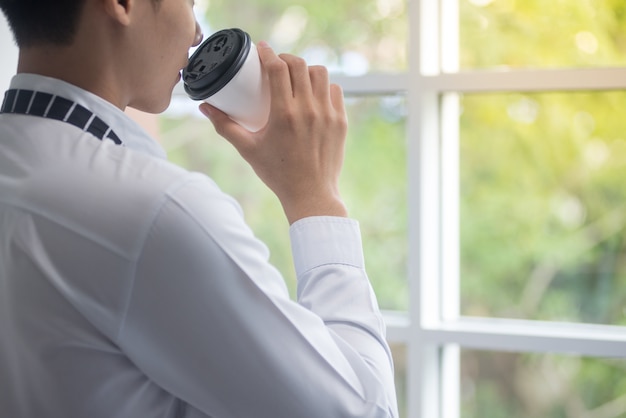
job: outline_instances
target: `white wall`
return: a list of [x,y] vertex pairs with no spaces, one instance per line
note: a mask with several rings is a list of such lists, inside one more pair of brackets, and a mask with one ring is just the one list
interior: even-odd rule
[[3,97],[4,91],[8,89],[11,77],[15,74],[17,65],[18,53],[18,49],[15,44],[7,22],[6,21],[3,14],[0,12],[0,57],[2,57],[0,60],[0,98]]

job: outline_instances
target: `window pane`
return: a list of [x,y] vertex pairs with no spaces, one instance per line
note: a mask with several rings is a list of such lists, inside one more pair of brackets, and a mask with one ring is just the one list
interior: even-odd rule
[[[376,292],[381,308],[393,310],[407,309],[408,301],[406,270],[407,236],[405,138],[405,98],[401,96],[346,98],[350,123],[341,190],[352,217],[360,221],[368,274]],[[161,119],[161,140],[168,153],[170,160],[189,169],[206,173],[226,192],[234,196],[242,205],[246,219],[258,237],[266,243],[271,251],[271,260],[285,277],[291,292],[295,295],[295,280],[288,233],[288,225],[278,201],[227,141],[215,134],[211,124],[196,111],[197,104],[179,95]]]
[[497,67],[589,67],[618,66],[626,64],[626,9],[623,0],[575,0],[546,2],[542,0],[460,0],[460,69],[471,69]]
[[462,315],[584,322],[620,325],[626,324],[626,163],[626,137],[622,109],[626,99],[626,92],[487,94],[466,95],[461,99],[460,172],[461,303]]
[[514,353],[463,350],[461,356],[461,418],[547,418],[592,417],[617,418],[626,416],[626,381],[623,377],[626,370],[626,361],[622,359],[604,359],[546,354]]
[[350,215],[360,222],[363,238],[366,264],[369,277],[373,285],[382,309],[397,310],[406,310],[408,306],[407,257],[408,248],[407,217],[406,126],[405,119],[406,101],[404,96],[388,96],[384,97],[363,97],[347,99],[350,126],[344,170],[342,174],[342,193],[350,211]]
[[266,40],[279,52],[293,53],[305,57],[310,64],[326,65],[331,72],[357,76],[369,72],[405,70],[407,66],[407,37],[408,30],[405,0],[319,0],[315,1],[299,0],[268,0],[252,1],[212,0],[208,2],[198,1],[197,13],[206,16],[210,32],[229,27],[239,27],[248,32],[254,41]]

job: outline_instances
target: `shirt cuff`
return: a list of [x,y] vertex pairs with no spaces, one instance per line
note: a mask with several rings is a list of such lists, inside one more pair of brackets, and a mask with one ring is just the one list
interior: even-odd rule
[[364,261],[359,223],[352,219],[339,217],[317,216],[309,217],[299,220],[291,225],[290,230],[291,245],[296,273],[298,277],[314,268],[325,265],[334,264],[348,265],[358,268],[364,269]]

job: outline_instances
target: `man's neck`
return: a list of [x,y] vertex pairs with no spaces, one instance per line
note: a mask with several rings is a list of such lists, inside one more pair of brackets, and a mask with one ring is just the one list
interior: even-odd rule
[[125,109],[128,102],[120,93],[122,89],[110,87],[120,85],[112,81],[111,73],[99,63],[94,61],[86,61],[84,58],[95,54],[77,54],[75,46],[67,47],[52,45],[43,45],[20,49],[17,72],[36,74],[58,79],[74,85],[99,96],[121,109]]

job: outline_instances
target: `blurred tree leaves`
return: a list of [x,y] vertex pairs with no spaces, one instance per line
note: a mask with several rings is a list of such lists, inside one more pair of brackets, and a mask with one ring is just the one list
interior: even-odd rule
[[618,66],[626,64],[626,33],[624,26],[626,7],[622,0],[555,0],[548,3],[541,0],[460,0],[460,65],[462,69],[505,67],[521,68],[528,67],[587,67]]
[[[626,137],[623,126],[623,107],[626,100],[626,91],[607,92],[480,94],[463,96],[461,122],[461,194],[462,314],[472,315],[626,325],[626,188],[622,182],[626,172]],[[589,67],[626,65],[625,2],[612,0],[544,1],[495,0],[491,1],[460,0],[461,47],[460,64],[461,69]],[[625,361],[531,354],[478,352],[467,350],[463,356],[464,390],[462,417],[626,417],[626,390],[623,377]]]
[[404,0],[320,0],[313,2],[305,0],[274,0],[252,1],[209,0],[205,18],[215,30],[227,27],[240,27],[249,33],[254,41],[266,40],[279,52],[293,53],[303,56],[312,64],[326,65],[333,72],[341,72],[350,74],[368,71],[400,71],[406,69],[408,29],[406,17],[406,5]]

